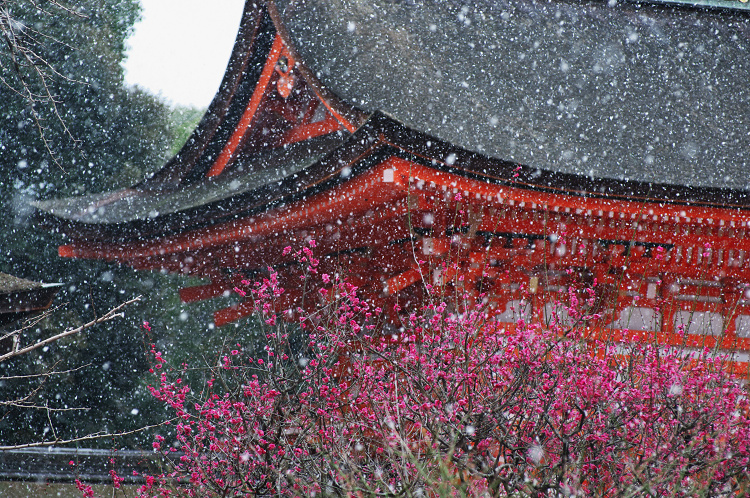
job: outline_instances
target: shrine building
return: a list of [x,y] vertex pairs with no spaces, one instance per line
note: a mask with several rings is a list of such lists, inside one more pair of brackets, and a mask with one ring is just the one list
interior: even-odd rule
[[32,281],[0,272],[0,357],[13,352],[17,347],[23,327],[18,323],[41,313],[50,307],[55,296],[61,287],[60,283],[45,283]]
[[[214,298],[273,267],[280,273],[288,305],[296,298],[298,267],[282,249],[315,240],[323,271],[344,271],[364,296],[383,304],[384,309],[414,309],[424,298],[424,282],[485,298],[509,326],[525,315],[589,328],[616,341],[650,336],[659,342],[731,352],[744,369],[750,357],[750,37],[750,25],[744,3],[718,0],[697,5],[559,0],[455,1],[248,1],[224,79],[207,112],[182,149],[157,173],[134,186],[113,192],[37,202],[43,221],[66,235],[60,256],[107,260],[146,270],[161,270],[206,278],[206,284],[180,290],[184,302]],[[594,287],[597,310],[604,314],[597,324],[577,323],[555,302],[566,302],[571,288]],[[214,313],[218,326],[250,314],[253,306],[243,302]],[[446,271],[444,263],[455,263],[459,271]]]

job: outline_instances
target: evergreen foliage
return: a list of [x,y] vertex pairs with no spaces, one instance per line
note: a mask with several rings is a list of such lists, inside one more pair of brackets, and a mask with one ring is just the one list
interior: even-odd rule
[[[7,214],[0,219],[0,270],[34,280],[65,283],[57,302],[66,306],[26,334],[43,336],[90,320],[123,301],[147,291],[158,297],[168,280],[158,274],[151,277],[109,264],[59,258],[56,247],[65,241],[59,235],[37,228],[28,201],[111,190],[133,184],[162,165],[174,140],[169,107],[142,89],[125,87],[122,65],[127,39],[140,15],[139,0],[84,0],[69,4],[51,0],[3,3],[6,16],[0,20],[4,42],[0,51],[0,163],[0,209]],[[50,369],[75,371],[47,379],[0,380],[0,400],[15,400],[41,385],[32,400],[63,411],[48,412],[0,406],[0,440],[5,444],[22,443],[40,439],[65,438],[102,430],[127,430],[144,424],[144,409],[138,410],[140,372],[144,371],[143,346],[135,319],[101,325],[75,339],[68,340],[33,355],[0,365],[0,376],[39,374]],[[87,412],[63,410],[74,407],[87,407]],[[162,293],[175,297],[173,287]],[[138,314],[151,305],[144,303]]]

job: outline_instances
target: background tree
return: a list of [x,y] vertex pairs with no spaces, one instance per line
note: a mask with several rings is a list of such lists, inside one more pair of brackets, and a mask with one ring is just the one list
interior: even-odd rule
[[103,324],[82,335],[0,365],[0,398],[12,399],[29,388],[28,381],[7,377],[40,373],[54,365],[57,370],[73,369],[70,373],[42,386],[36,394],[53,408],[88,407],[87,413],[60,411],[50,420],[44,412],[5,407],[0,415],[0,439],[5,443],[24,442],[55,429],[64,438],[105,429],[112,431],[145,425],[144,411],[139,404],[139,374],[145,369],[139,324],[155,304],[166,308],[165,316],[174,318],[180,314],[173,286],[161,293],[166,279],[160,275],[136,274],[131,270],[106,264],[58,258],[56,249],[61,237],[34,227],[31,200],[104,191],[132,184],[162,165],[174,141],[173,111],[157,98],[140,89],[125,87],[122,64],[126,40],[141,12],[138,0],[82,0],[72,4],[54,0],[0,1],[0,103],[0,208],[6,215],[0,219],[0,270],[36,280],[66,283],[57,302],[68,302],[64,310],[27,331],[30,340],[59,332],[72,325],[85,323],[129,298],[146,293],[159,299],[146,300],[128,313],[129,323]]

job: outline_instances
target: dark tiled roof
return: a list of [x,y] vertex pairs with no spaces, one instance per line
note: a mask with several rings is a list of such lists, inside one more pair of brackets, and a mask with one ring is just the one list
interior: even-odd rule
[[28,291],[43,287],[41,283],[28,280],[4,273],[0,272],[0,294],[5,294]]
[[[583,189],[588,196],[617,192],[672,201],[746,206],[750,183],[745,172],[750,170],[750,22],[747,13],[665,6],[560,0],[537,1],[397,0],[282,0],[284,29],[304,61],[305,81],[317,78],[333,93],[378,118],[367,122],[398,128],[396,142],[407,135],[424,144],[440,141],[445,150],[469,149],[483,159],[476,174],[482,177],[495,167],[521,164],[531,186],[545,179],[542,188]],[[370,137],[371,132],[332,135],[236,159],[234,167],[213,178],[205,175],[245,109],[279,23],[249,1],[236,45],[219,93],[186,146],[157,175],[131,188],[112,193],[37,202],[43,222],[90,240],[128,240],[163,236],[247,216],[300,197],[309,188],[320,189],[336,166],[324,159],[359,148],[355,135]]]
[[595,176],[692,185],[750,189],[746,173],[750,168],[750,21],[746,13],[612,2],[506,0],[502,1],[418,0],[311,0],[281,2],[289,32],[308,66],[338,95],[366,111],[383,110],[412,127],[474,151],[536,167]]

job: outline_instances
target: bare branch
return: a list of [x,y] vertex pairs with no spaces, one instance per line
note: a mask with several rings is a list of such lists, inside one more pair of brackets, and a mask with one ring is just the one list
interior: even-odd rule
[[112,309],[102,316],[76,328],[70,329],[43,340],[38,341],[26,347],[20,348],[0,356],[0,363],[14,357],[22,355],[39,348],[55,342],[66,337],[77,334],[100,323],[106,322],[125,315],[121,311],[125,306],[141,300],[141,295],[123,303]]
[[35,374],[22,375],[4,376],[0,376],[0,380],[10,380],[29,379],[33,379],[44,378],[45,379],[54,375],[61,375],[66,374],[73,373],[87,367],[91,365],[91,363],[88,363],[77,367],[59,371],[57,370],[46,371],[41,373]]
[[63,303],[63,304],[47,309],[40,313],[24,319],[22,323],[23,325],[0,336],[0,342],[16,336],[20,336],[23,332],[32,329],[38,324],[52,315],[68,303]]
[[[46,133],[48,127],[39,110],[39,106],[48,107],[55,119],[61,124],[64,133],[76,146],[81,142],[75,138],[65,122],[58,107],[60,101],[50,86],[50,81],[55,78],[70,81],[74,81],[59,72],[40,53],[39,47],[43,46],[43,39],[61,45],[66,44],[18,21],[14,16],[11,7],[11,3],[6,0],[0,0],[0,39],[4,40],[12,71],[18,79],[18,85],[14,84],[4,77],[0,77],[0,83],[27,102],[29,112],[47,152],[56,165],[62,169],[60,162]],[[86,16],[56,0],[51,0],[49,4],[70,15],[82,18]],[[41,12],[52,17],[53,13],[38,6],[36,2],[30,1]],[[39,87],[39,92],[33,89]]]
[[94,433],[79,437],[67,439],[56,439],[48,441],[44,441],[14,445],[0,446],[0,451],[11,450],[35,447],[43,447],[70,444],[106,438],[120,437],[138,433],[170,424],[179,418],[174,417],[161,423],[142,427],[134,430],[110,433],[108,432],[102,432]]

